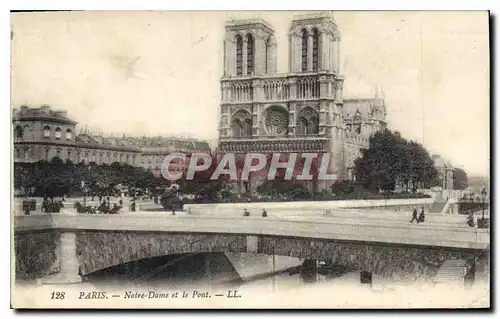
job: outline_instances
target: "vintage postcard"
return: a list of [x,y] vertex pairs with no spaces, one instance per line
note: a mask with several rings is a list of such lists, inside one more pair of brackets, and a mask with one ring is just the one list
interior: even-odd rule
[[222,308],[325,308],[329,309],[490,308],[490,98],[489,13],[485,11],[385,11],[292,12],[288,11],[86,11],[78,12],[11,12],[12,201],[11,206],[11,306],[16,309],[57,308],[217,309]]

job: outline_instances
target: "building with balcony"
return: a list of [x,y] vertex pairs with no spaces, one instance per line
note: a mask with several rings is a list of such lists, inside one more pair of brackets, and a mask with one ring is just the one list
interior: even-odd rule
[[[353,161],[359,154],[360,149],[368,146],[368,139],[371,134],[386,126],[386,110],[383,98],[378,96],[371,99],[343,99],[343,77],[340,67],[340,51],[341,37],[339,28],[330,14],[312,14],[295,17],[291,23],[288,36],[289,73],[277,74],[277,48],[274,28],[263,20],[247,20],[229,21],[225,27],[224,52],[224,73],[221,79],[221,95],[218,154],[228,153],[244,154],[249,152],[270,153],[330,153],[328,171],[339,179],[353,178]],[[246,186],[239,182],[238,188],[250,191],[266,177],[254,174]],[[330,187],[332,182],[313,181],[307,186],[316,191]],[[312,162],[313,170],[318,168],[318,162]]]
[[[69,118],[66,111],[56,111],[47,106],[36,108],[31,108],[23,106],[19,109],[14,109],[13,115],[14,145],[14,162],[36,162],[42,160],[49,161],[56,157],[64,161],[70,160],[74,163],[85,162],[83,163],[110,164],[116,162],[152,170],[160,167],[165,156],[171,153],[185,153],[187,158],[194,152],[210,153],[210,148],[208,142],[189,138],[171,137],[131,137],[123,136],[119,137],[105,136],[101,133],[90,133],[85,130],[77,134],[77,123]],[[186,170],[189,161],[187,160],[172,166],[176,170]]]

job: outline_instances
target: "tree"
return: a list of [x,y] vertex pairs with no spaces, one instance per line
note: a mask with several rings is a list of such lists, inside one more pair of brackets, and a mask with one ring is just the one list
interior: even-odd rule
[[278,199],[300,200],[311,199],[312,195],[302,184],[296,183],[290,180],[273,179],[275,180],[267,180],[257,187],[257,191],[259,194],[271,197],[274,199]]
[[455,169],[455,173],[453,177],[453,188],[456,189],[464,190],[465,189],[468,187],[468,178],[467,174],[463,169],[457,168]]
[[402,137],[399,133],[385,129],[385,130],[377,132],[370,137],[368,149],[361,149],[362,156],[355,160],[355,169],[357,180],[366,188],[373,191],[394,191],[398,182],[404,186],[407,191],[411,187],[412,192],[416,192],[418,186],[427,186],[434,183],[437,177],[437,173],[432,160],[429,154],[422,145],[413,141],[408,141]]
[[[225,191],[228,185],[227,183],[230,178],[226,175],[220,175],[217,180],[212,180],[211,178],[218,164],[217,158],[213,155],[211,165],[208,169],[196,172],[194,173],[193,179],[187,180],[185,173],[182,179],[175,182],[180,185],[180,191],[181,193],[194,195],[197,201],[219,201],[222,193]],[[201,164],[201,159],[198,164]]]

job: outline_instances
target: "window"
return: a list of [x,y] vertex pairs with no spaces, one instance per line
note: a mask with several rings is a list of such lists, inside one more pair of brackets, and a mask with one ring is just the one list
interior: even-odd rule
[[67,159],[70,160],[71,160],[71,152],[69,149],[67,152],[67,157],[68,155]]
[[43,137],[48,138],[50,137],[50,128],[49,126],[45,126],[43,132]]
[[251,34],[247,34],[246,39],[247,37],[247,67],[246,74],[249,75],[253,75],[254,71],[254,39],[252,35]]
[[61,156],[60,152],[61,154],[60,150],[57,150],[56,157],[60,158],[61,157],[60,154]]
[[306,72],[307,70],[307,41],[308,33],[306,29],[302,29],[302,36],[301,40],[302,44],[301,43],[302,49],[301,47],[302,54],[301,58],[302,63],[301,66],[302,72]]
[[318,70],[318,66],[319,46],[319,42],[318,44],[319,38],[319,33],[317,29],[315,27],[313,30],[313,50],[312,55],[313,59],[313,63],[312,67],[313,71],[317,71]]
[[243,57],[243,41],[241,36],[237,34],[236,39],[236,75],[238,76],[242,76],[243,74],[243,67],[242,63]]
[[55,133],[55,138],[57,139],[61,139],[62,133],[62,132],[61,128],[57,127],[59,128],[56,128]]
[[47,148],[45,151],[45,160],[48,161],[49,159],[49,151]]
[[17,149],[15,151],[16,156],[14,157],[19,158],[20,158],[20,151],[21,150]]
[[71,140],[72,138],[72,130],[68,128],[66,131],[66,139]]
[[23,130],[21,126],[16,126],[15,131],[15,137],[18,138],[23,138]]
[[29,148],[25,148],[24,151],[24,159],[27,160],[29,159]]
[[25,138],[31,138],[31,130],[30,126],[26,125],[25,125],[23,129],[23,133]]

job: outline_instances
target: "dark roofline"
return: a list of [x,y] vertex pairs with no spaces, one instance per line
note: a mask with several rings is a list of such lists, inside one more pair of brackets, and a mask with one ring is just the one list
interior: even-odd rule
[[26,116],[21,116],[17,115],[13,117],[13,122],[16,121],[22,122],[27,121],[32,121],[36,120],[41,121],[48,121],[57,123],[68,124],[76,125],[78,122],[68,119],[64,119],[56,117],[46,116],[41,115],[39,116],[34,116],[30,115]]

